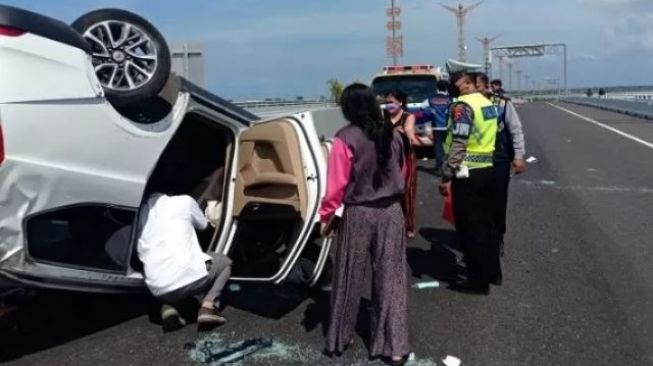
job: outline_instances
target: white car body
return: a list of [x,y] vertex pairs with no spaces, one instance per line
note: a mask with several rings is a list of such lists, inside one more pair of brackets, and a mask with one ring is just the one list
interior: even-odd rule
[[[277,270],[265,275],[235,275],[233,279],[241,281],[281,283],[288,275],[307,245],[318,220],[318,207],[326,187],[326,158],[314,126],[320,112],[308,112],[265,121],[205,91],[183,79],[171,76],[169,84],[173,94],[171,111],[154,123],[139,123],[118,112],[106,99],[92,66],[89,54],[78,47],[29,32],[8,35],[3,27],[0,9],[0,150],[0,278],[19,285],[102,292],[120,292],[143,289],[143,272],[133,266],[138,224],[135,220],[128,225],[111,215],[137,218],[140,205],[147,194],[148,182],[169,143],[187,119],[193,118],[230,133],[225,139],[232,142],[226,154],[223,223],[211,238],[208,250],[230,255],[235,252],[234,243],[246,211],[235,212],[237,192],[247,191],[244,175],[252,159],[259,158],[261,167],[273,166],[255,153],[259,143],[275,152],[284,150],[303,170],[276,174],[285,179],[296,178],[290,186],[297,189],[301,219],[292,231],[292,238]],[[127,253],[116,269],[103,263],[109,259],[98,259],[98,266],[42,258],[31,252],[33,242],[43,242],[44,248],[74,241],[74,215],[75,210],[98,212],[98,217],[83,218],[121,227],[105,241],[115,240],[121,253]],[[296,152],[279,140],[258,140],[256,130],[284,129],[288,136],[296,136]],[[309,282],[314,284],[322,273],[331,242],[324,240]],[[122,231],[130,239],[121,241],[118,231]],[[255,210],[265,204],[251,201]],[[277,202],[278,198],[268,197],[262,201]],[[239,156],[251,150],[251,157]],[[48,232],[38,231],[39,227],[47,228]],[[93,230],[81,236],[93,236]],[[264,179],[261,172],[254,179]]]

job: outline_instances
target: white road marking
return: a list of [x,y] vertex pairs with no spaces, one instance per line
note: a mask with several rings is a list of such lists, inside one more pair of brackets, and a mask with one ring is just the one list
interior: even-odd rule
[[588,191],[608,193],[628,193],[649,194],[653,194],[653,188],[639,187],[629,187],[607,186],[594,186],[572,185],[561,185],[554,181],[548,180],[540,180],[536,181],[526,180],[514,180],[513,182],[519,185],[538,187],[549,187],[560,190],[584,191]]
[[639,143],[652,149],[653,149],[653,143],[644,140],[607,125],[585,116],[579,114],[563,107],[561,107],[551,103],[546,103],[551,106],[568,113],[587,122],[591,123],[608,130],[627,138],[631,140]]

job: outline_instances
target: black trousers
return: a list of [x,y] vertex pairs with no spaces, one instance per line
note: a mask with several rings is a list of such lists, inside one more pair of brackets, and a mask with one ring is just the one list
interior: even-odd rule
[[452,185],[453,203],[456,228],[465,258],[468,280],[473,284],[480,287],[487,287],[491,281],[501,277],[501,268],[499,250],[499,233],[495,218],[496,210],[496,196],[495,173],[494,168],[471,169],[469,178],[453,180]]
[[445,158],[444,145],[448,132],[445,130],[434,130],[434,150],[435,156],[436,165],[435,167],[437,171],[443,168]]
[[509,161],[504,163],[495,163],[494,167],[495,179],[495,191],[494,195],[495,201],[494,206],[496,211],[495,214],[496,225],[499,232],[501,242],[503,242],[503,236],[506,231],[506,222],[507,210],[508,194],[510,178],[511,165]]

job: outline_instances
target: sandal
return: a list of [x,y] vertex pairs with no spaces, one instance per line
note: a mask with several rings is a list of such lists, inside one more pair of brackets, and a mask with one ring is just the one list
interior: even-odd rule
[[391,358],[384,358],[382,361],[388,365],[395,366],[404,366],[410,358],[410,354],[409,354],[402,356],[399,360],[395,360]]

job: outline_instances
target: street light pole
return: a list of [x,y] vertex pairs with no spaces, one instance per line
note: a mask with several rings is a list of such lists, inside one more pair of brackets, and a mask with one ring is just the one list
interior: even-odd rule
[[512,83],[513,77],[513,64],[511,61],[509,64],[508,62],[509,76],[509,90],[512,91],[513,89],[513,81]]
[[562,44],[564,56],[564,95],[567,96],[568,94],[567,74],[567,47],[566,43],[564,43]]
[[471,6],[465,7],[461,4],[458,5],[458,7],[452,7],[444,4],[440,4],[443,8],[451,12],[456,16],[456,20],[458,31],[458,60],[462,62],[466,61],[466,49],[464,37],[464,30],[466,17],[470,11],[479,6],[484,0],[483,0]]
[[517,77],[517,90],[521,91],[522,87],[521,85],[522,77],[521,79],[522,74],[522,70],[518,70],[516,71]]

